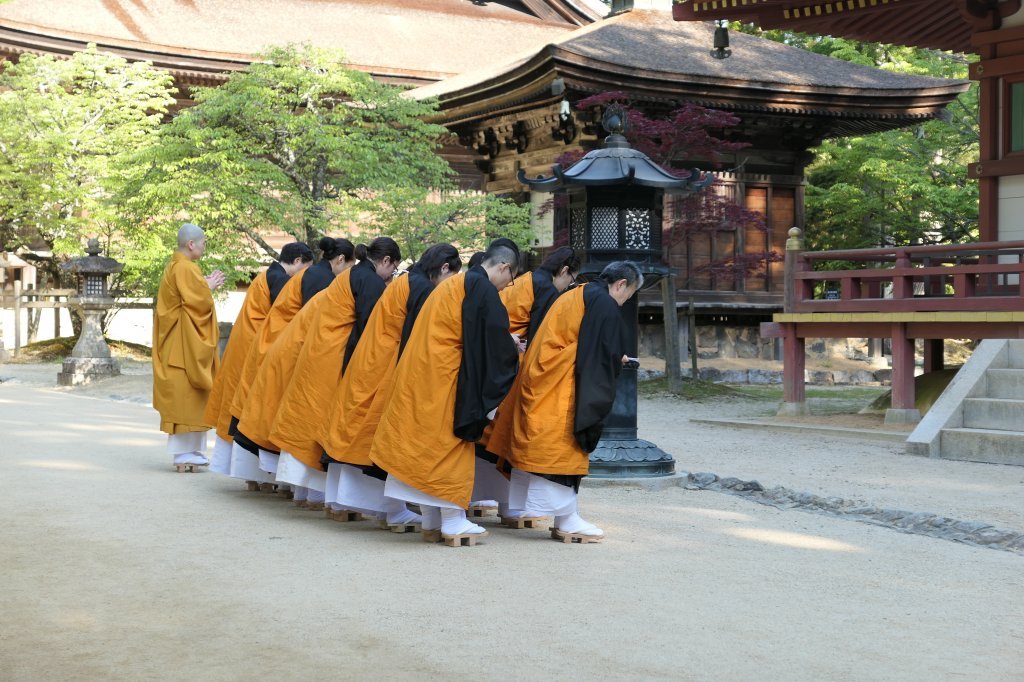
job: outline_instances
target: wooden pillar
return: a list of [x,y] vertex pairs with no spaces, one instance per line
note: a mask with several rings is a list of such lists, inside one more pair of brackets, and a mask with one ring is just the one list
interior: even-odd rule
[[675,280],[673,274],[669,273],[661,280],[665,339],[665,349],[666,375],[669,392],[678,393],[682,391],[682,383],[680,367],[679,346],[678,313],[676,305],[676,297]]
[[[777,414],[808,414],[805,393],[805,339],[798,336],[796,323],[783,323],[782,327],[783,333],[783,356],[784,374],[783,379],[784,397]],[[795,275],[801,268],[799,257],[804,247],[801,229],[794,227],[789,230],[786,245],[784,269],[784,312],[793,313],[798,303],[806,297],[805,282],[796,282]]]
[[783,380],[784,395],[783,402],[778,411],[779,415],[788,415],[809,414],[806,402],[805,391],[805,339],[798,336],[796,323],[783,323],[782,327],[783,331],[783,361],[784,365]]
[[[982,174],[985,161],[992,161],[1000,158],[999,140],[1000,130],[999,89],[1000,81],[999,77],[987,77],[977,71],[978,66],[974,66],[971,71],[972,76],[977,76],[979,81],[979,125],[980,129],[979,150],[980,163],[976,164],[979,190],[979,217],[978,224],[980,241],[985,242],[999,240],[999,227],[998,202],[999,178]],[[979,47],[979,55],[983,61],[997,57],[995,45],[987,44]]]
[[687,327],[688,345],[691,367],[691,379],[696,380],[700,378],[698,364],[698,340],[697,336],[694,299],[690,297],[688,303]]
[[923,339],[923,371],[926,373],[944,369],[944,339]]
[[890,424],[917,423],[920,419],[920,413],[915,406],[914,372],[915,364],[915,347],[913,338],[907,338],[906,323],[896,322],[892,324],[892,353],[891,408],[886,412],[885,423]]

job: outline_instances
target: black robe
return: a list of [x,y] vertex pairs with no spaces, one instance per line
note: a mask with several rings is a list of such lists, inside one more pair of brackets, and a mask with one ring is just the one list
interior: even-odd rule
[[280,263],[275,261],[268,268],[266,274],[266,278],[269,290],[270,303],[273,304],[284,286],[290,278]]
[[607,284],[600,280],[586,284],[583,295],[585,307],[578,338],[575,369],[576,401],[574,416],[574,435],[577,442],[585,452],[592,452],[600,440],[605,418],[611,411],[615,399],[618,376],[622,367],[621,358],[626,353],[625,330],[619,305],[609,294]]
[[386,284],[376,272],[376,266],[371,260],[365,259],[353,266],[350,275],[350,286],[355,302],[355,310],[356,318],[345,347],[342,370],[344,372],[359,341],[374,307],[385,290]]
[[549,309],[560,294],[554,286],[552,276],[549,272],[538,268],[532,272],[533,294],[533,303],[530,310],[527,332],[527,339],[533,339]]
[[409,283],[409,292],[406,309],[406,317],[403,325],[398,355],[400,359],[419,313],[428,296],[434,290],[435,284],[415,265],[408,271]]
[[317,293],[323,290],[334,280],[335,276],[331,268],[331,263],[327,260],[321,260],[308,268],[303,277],[301,284],[302,301],[304,305]]
[[465,297],[462,308],[463,354],[457,381],[453,431],[456,436],[467,441],[478,441],[489,421],[488,414],[499,406],[511,387],[518,369],[518,350],[508,331],[509,319],[497,291],[482,266],[474,266],[465,275]]

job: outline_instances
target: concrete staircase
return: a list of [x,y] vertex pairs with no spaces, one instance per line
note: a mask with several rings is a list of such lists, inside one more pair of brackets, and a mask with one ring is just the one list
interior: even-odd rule
[[985,340],[907,440],[907,448],[910,453],[942,458],[1024,466],[1024,340]]

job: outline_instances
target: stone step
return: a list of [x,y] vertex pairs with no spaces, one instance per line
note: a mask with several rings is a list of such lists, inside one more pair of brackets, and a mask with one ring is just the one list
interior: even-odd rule
[[969,428],[1014,431],[1024,428],[1024,400],[999,399],[995,398],[969,398],[964,401],[963,426]]
[[1010,339],[1008,348],[1009,358],[1009,368],[1024,369],[1024,339]]
[[1024,369],[987,369],[986,373],[987,387],[986,395],[990,398],[1013,399],[1024,399]]
[[989,429],[958,428],[941,430],[941,458],[1001,464],[1010,464],[1024,466],[1024,433]]

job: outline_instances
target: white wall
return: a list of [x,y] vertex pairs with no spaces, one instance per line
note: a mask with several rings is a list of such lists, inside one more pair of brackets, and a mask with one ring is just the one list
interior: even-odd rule
[[999,177],[998,206],[999,223],[998,236],[999,241],[1017,241],[1024,240],[1024,175]]
[[[129,309],[118,311],[111,323],[106,336],[110,339],[116,339],[144,345],[151,345],[152,337],[152,317],[153,313],[151,309]],[[217,314],[219,322],[234,322],[245,298],[245,292],[231,292],[217,299]],[[0,310],[0,321],[3,344],[6,350],[12,351],[14,347],[14,310]],[[53,311],[44,308],[41,319],[37,340],[48,340],[54,338]],[[70,336],[72,330],[69,311],[61,309],[61,336]],[[27,341],[27,320],[26,311],[22,310],[22,344]]]

